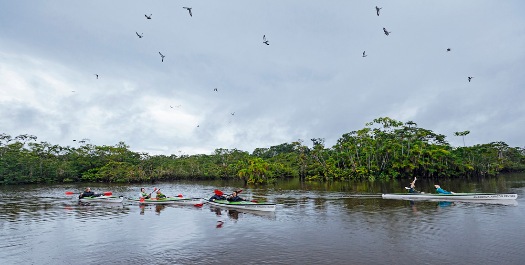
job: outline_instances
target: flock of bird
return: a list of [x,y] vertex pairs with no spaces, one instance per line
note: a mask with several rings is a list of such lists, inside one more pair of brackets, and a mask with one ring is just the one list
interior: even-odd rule
[[[192,17],[192,8],[190,7],[183,7],[183,9],[186,9],[189,13],[190,17]],[[146,14],[144,15],[146,19],[151,20],[152,18],[152,14],[148,15]],[[161,57],[161,62],[164,62],[165,55],[163,55],[160,51],[159,54]],[[136,34],[139,37],[137,38],[142,38],[144,37],[144,33],[139,34],[137,31]]]
[[[262,35],[262,43],[266,45],[270,45],[266,35]],[[193,16],[192,7],[181,7],[186,10],[187,10],[190,17],[192,17]],[[380,16],[382,8],[382,7],[375,6],[376,16]],[[387,30],[384,26],[383,29],[383,33],[387,36],[391,36],[389,35],[393,32]],[[165,57],[166,57],[161,51],[158,52],[161,58],[161,62],[164,62]],[[144,33],[140,33],[140,35],[138,31],[135,32],[138,38],[141,39],[144,37]],[[152,14],[144,14],[144,15],[147,20],[151,20],[152,18]],[[364,50],[362,53],[362,57],[364,58],[368,56]],[[474,77],[470,76],[468,76],[468,82],[471,82]],[[448,48],[447,47],[446,52],[450,52],[452,48]],[[214,88],[213,90],[214,92],[218,92],[218,88]],[[99,75],[95,73],[96,79],[99,79]],[[180,108],[182,106],[177,104],[176,108]],[[231,115],[234,116],[236,112],[232,112]],[[170,106],[171,109],[175,108],[172,106]],[[198,128],[201,125],[197,125]]]
[[[377,16],[380,16],[380,10],[383,8],[381,7],[375,6],[375,8]],[[389,31],[384,27],[383,26],[383,31],[386,36],[389,36],[391,33],[391,31]],[[475,77],[467,76],[468,82],[472,82],[470,81]],[[362,56],[363,57],[367,57],[366,51],[363,51]],[[451,48],[447,48],[446,51],[449,52],[451,51]]]
[[[181,7],[186,10],[187,10],[190,17],[194,16],[193,15],[192,11],[192,7]],[[263,35],[263,41],[262,43],[266,45],[270,45],[268,40],[266,37],[266,35]],[[138,38],[141,39],[144,37],[144,33],[140,33],[137,31],[135,32]],[[144,15],[147,20],[151,20],[153,15],[151,14],[144,14]],[[161,62],[164,62],[164,58],[166,57],[161,51],[158,52],[161,57]],[[235,116],[235,112],[230,112],[231,116]],[[213,89],[214,92],[218,92],[218,89],[216,88]],[[99,78],[99,74],[95,74],[97,79]],[[182,105],[177,105],[176,108],[180,108],[181,106]],[[171,109],[175,108],[173,107],[175,106],[170,106]],[[200,125],[197,125],[197,127],[200,127]]]

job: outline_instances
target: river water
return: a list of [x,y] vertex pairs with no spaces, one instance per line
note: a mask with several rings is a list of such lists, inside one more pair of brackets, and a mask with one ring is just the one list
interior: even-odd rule
[[[207,206],[143,206],[131,204],[79,204],[74,196],[66,196],[65,191],[79,192],[84,188],[79,185],[14,186],[0,187],[0,264],[271,264],[522,264],[525,257],[525,175],[518,174],[486,180],[451,180],[440,183],[443,188],[459,192],[485,192],[518,193],[518,200],[509,204],[497,204],[454,202],[416,202],[392,200],[384,200],[377,196],[381,193],[402,192],[409,181],[327,183],[301,183],[297,181],[285,181],[269,187],[244,187],[241,195],[251,199],[265,200],[279,204],[275,212],[267,214],[220,209]],[[172,182],[154,184],[166,194],[209,198],[215,188],[228,192],[238,188],[239,183],[209,182]],[[126,197],[136,197],[140,187],[128,185],[91,184],[92,190],[100,192],[107,191]],[[418,189],[431,192],[433,182],[418,180]]]

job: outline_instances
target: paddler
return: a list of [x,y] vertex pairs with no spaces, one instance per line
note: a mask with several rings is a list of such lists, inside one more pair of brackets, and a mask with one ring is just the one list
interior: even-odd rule
[[156,193],[156,198],[159,199],[166,199],[166,195],[162,194],[159,188]]
[[409,187],[405,187],[408,191],[410,193],[420,193],[420,191],[415,190],[415,183],[417,179],[417,177],[414,177],[414,180],[411,182]]
[[150,194],[146,193],[146,192],[145,188],[141,188],[139,196],[140,199],[144,198],[145,199],[150,199],[151,192]]
[[243,201],[245,200],[240,197],[239,198],[237,191],[233,191],[233,193],[226,199],[231,202]]
[[86,197],[98,197],[103,195],[101,194],[95,194],[95,193],[91,191],[90,187],[87,187],[84,192],[79,195],[79,199]]
[[454,192],[452,192],[445,190],[440,187],[440,185],[434,185],[436,189],[436,192],[440,194],[454,194]]

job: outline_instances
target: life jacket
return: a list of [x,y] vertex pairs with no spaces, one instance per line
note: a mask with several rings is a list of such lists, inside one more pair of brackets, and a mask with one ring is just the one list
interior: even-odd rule
[[228,198],[228,201],[235,202],[239,201],[243,201],[243,199],[238,196],[234,196],[236,197]]
[[223,200],[226,198],[223,196],[221,196],[217,194],[213,195],[209,200],[210,201],[219,200]]
[[84,191],[79,197],[79,198],[90,197],[95,196],[95,193],[91,191],[89,192]]

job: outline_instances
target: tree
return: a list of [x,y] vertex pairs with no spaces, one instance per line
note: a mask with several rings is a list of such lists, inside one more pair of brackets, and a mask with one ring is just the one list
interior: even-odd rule
[[455,132],[454,135],[457,136],[462,136],[464,145],[464,147],[466,146],[465,143],[465,136],[469,134],[471,132],[467,130],[468,131],[459,132]]

